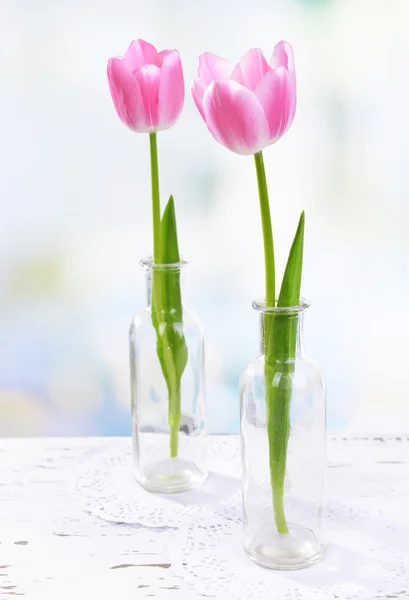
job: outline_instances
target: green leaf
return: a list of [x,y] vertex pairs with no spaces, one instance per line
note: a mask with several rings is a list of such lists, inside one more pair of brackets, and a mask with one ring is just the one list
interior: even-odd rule
[[[268,335],[269,337],[266,352],[266,357],[268,361],[274,365],[277,359],[282,362],[295,356],[296,346],[296,337],[298,316],[293,313],[285,311],[268,317]],[[299,221],[297,229],[290,251],[283,279],[277,304],[277,307],[289,307],[298,306],[300,299],[300,294],[303,260],[304,232],[305,216],[302,211]]]
[[161,260],[162,264],[167,264],[178,263],[180,259],[178,244],[177,227],[173,196],[171,195],[165,208],[161,221]]
[[171,456],[177,456],[177,436],[181,415],[180,397],[181,379],[188,360],[188,353],[183,330],[183,313],[180,284],[180,268],[178,264],[180,260],[178,245],[177,228],[173,197],[170,196],[161,220],[161,253],[160,260],[161,264],[176,264],[175,268],[156,269],[154,274],[152,312],[152,319],[157,335],[157,352],[168,389],[169,403],[168,417],[171,435]]
[[[174,324],[168,328],[168,340],[171,345],[178,379],[180,380],[187,362],[187,349],[182,327],[183,313],[180,283],[180,267],[174,270],[168,269],[162,272],[162,307],[168,325]],[[170,196],[161,221],[162,258],[163,264],[171,264],[180,262],[180,258],[178,246],[177,228],[173,197]]]
[[297,306],[299,303],[301,283],[303,260],[304,231],[305,221],[305,216],[304,211],[302,211],[295,236],[291,247],[282,283],[277,305],[279,307],[286,307]]
[[[288,534],[288,529],[284,509],[284,487],[287,458],[287,452],[290,429],[290,409],[292,393],[292,375],[294,371],[294,360],[296,356],[296,345],[298,318],[298,314],[290,311],[286,311],[269,316],[269,341],[266,352],[265,378],[267,413],[267,426],[269,445],[269,456],[274,515],[277,529],[280,534]],[[303,259],[304,231],[305,216],[302,211],[294,239],[290,251],[277,304],[278,307],[291,307],[299,305]]]

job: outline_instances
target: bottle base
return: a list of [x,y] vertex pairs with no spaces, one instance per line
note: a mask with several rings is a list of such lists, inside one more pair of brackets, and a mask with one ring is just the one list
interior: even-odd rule
[[147,466],[142,473],[137,471],[135,475],[137,482],[146,490],[154,493],[171,494],[184,492],[199,486],[206,480],[207,473],[202,471],[193,463],[180,458],[169,458]]
[[280,570],[297,570],[306,568],[315,564],[321,561],[325,553],[325,548],[319,544],[313,532],[307,528],[289,524],[289,534],[279,534],[274,525],[265,527],[254,539],[249,545],[245,544],[245,550],[248,556],[257,564],[265,568]]

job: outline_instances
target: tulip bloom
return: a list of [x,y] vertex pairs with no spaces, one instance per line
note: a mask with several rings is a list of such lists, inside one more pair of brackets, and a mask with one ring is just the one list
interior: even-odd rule
[[[153,251],[154,263],[159,264],[178,262],[175,258],[179,256],[176,222],[172,195],[161,217],[157,139],[157,132],[171,127],[176,121],[182,110],[184,101],[184,79],[179,53],[175,50],[165,50],[158,53],[153,45],[142,40],[132,41],[124,57],[110,57],[107,67],[108,83],[115,108],[120,120],[134,132],[149,133],[152,195]],[[164,285],[164,277],[169,274],[159,271],[154,273],[152,288],[152,323],[156,331],[157,339],[157,352],[167,386],[169,403],[168,418],[170,434],[170,457],[176,457],[178,453],[178,436],[181,414],[180,388],[182,375],[187,361],[187,349],[182,329],[175,338],[172,323],[163,307],[172,305],[177,314],[182,314],[181,297],[176,293],[179,289],[179,272],[172,273],[171,287]]]
[[151,44],[142,40],[136,40],[131,43],[124,57],[114,57],[109,59],[107,69],[109,87],[116,111],[122,122],[132,130],[138,132],[155,132],[169,128],[175,123],[182,110],[184,101],[184,84],[183,73],[179,53],[175,50],[165,50],[158,53],[155,47]]
[[[243,155],[254,155],[258,186],[264,246],[265,274],[265,301],[267,307],[276,307],[275,258],[269,198],[262,149],[280,139],[293,123],[296,106],[296,82],[292,47],[287,42],[279,42],[275,47],[269,65],[260,49],[250,49],[234,68],[227,60],[209,53],[202,54],[199,60],[198,74],[192,85],[192,94],[197,107],[210,132],[218,142],[234,152]],[[283,374],[283,365],[295,360],[296,334],[291,317],[282,316],[278,319],[266,313],[264,320],[264,346],[265,366],[264,377],[266,414],[273,512],[278,534],[289,534],[284,507],[284,486],[290,423],[291,379],[286,380],[286,386],[282,390],[273,382]],[[303,255],[304,225],[304,213],[302,213],[290,253],[277,302],[278,307],[298,306],[299,302]]]
[[292,48],[288,43],[281,41],[275,47],[269,65],[260,49],[250,49],[234,68],[227,60],[210,53],[205,53],[200,56],[197,77],[192,84],[192,94],[196,105],[210,132],[218,142],[234,152],[244,155],[255,154],[267,146],[277,141],[290,127],[294,118],[296,106],[296,81]]

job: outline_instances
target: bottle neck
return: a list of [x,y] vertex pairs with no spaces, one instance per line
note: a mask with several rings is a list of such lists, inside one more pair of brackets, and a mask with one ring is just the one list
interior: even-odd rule
[[164,269],[157,269],[153,268],[145,268],[146,288],[146,295],[147,307],[151,309],[152,303],[153,289],[155,278],[157,278],[162,300],[162,305],[161,310],[164,312],[168,312],[180,309],[180,304],[183,300],[182,287],[184,276],[180,268]]
[[[281,339],[278,338],[282,336],[283,329],[284,327],[287,334],[291,336],[290,329],[294,332],[296,337],[295,344],[295,354],[294,358],[304,354],[303,335],[303,329],[304,313],[301,311],[297,313],[289,315],[283,315],[271,314],[260,312],[259,322],[260,324],[260,351],[262,355],[265,355],[265,347],[266,343],[265,336],[265,319],[270,319],[281,325],[281,327],[270,327],[271,335],[270,343],[277,348],[281,349],[283,347]],[[288,354],[286,358],[292,358]]]
[[147,268],[145,272],[146,282],[146,295],[147,307],[150,308],[152,303],[152,297],[153,275],[153,269],[149,269]]

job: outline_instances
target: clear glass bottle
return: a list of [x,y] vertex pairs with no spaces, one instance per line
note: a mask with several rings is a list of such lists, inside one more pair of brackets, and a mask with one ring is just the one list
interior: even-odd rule
[[[242,373],[240,384],[243,483],[244,545],[247,553],[253,561],[264,567],[282,570],[302,569],[321,560],[325,549],[324,534],[324,487],[326,463],[326,402],[324,378],[319,368],[305,357],[302,338],[303,316],[310,303],[302,298],[299,306],[287,308],[267,308],[262,301],[253,302],[253,306],[260,314],[261,354],[248,364]],[[269,318],[270,342],[280,348],[269,361],[265,355],[265,324]],[[292,332],[292,349],[285,351],[282,338],[283,327]]]
[[[138,482],[147,490],[160,493],[172,493],[185,491],[201,484],[206,477],[205,454],[206,433],[205,426],[204,346],[202,330],[195,316],[180,303],[181,293],[180,272],[188,262],[165,265],[155,265],[149,256],[140,263],[146,270],[147,296],[147,306],[133,321],[130,328],[130,355],[134,473]],[[168,301],[162,305],[159,318],[152,307],[152,293],[155,277],[160,278],[162,287],[170,286],[176,290],[180,300],[172,305],[172,295],[168,295]],[[181,359],[184,366],[179,385],[174,386],[172,376],[174,364],[180,364]],[[166,364],[166,355],[171,362],[170,368]],[[160,346],[161,361],[158,355],[158,342]],[[165,370],[170,374],[166,380],[164,374]]]

